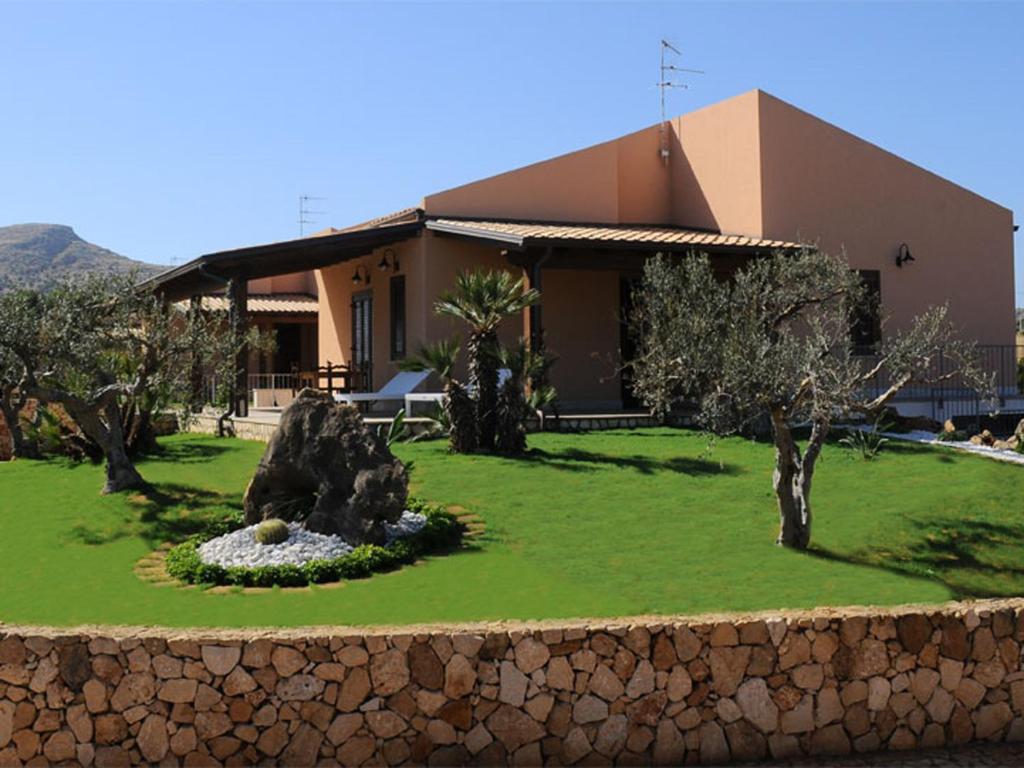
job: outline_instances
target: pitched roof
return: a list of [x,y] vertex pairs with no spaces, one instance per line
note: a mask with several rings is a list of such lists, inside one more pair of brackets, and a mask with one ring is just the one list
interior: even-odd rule
[[711,232],[675,227],[622,224],[591,224],[509,221],[475,219],[429,218],[424,225],[430,230],[505,243],[518,248],[530,246],[588,244],[597,247],[605,246],[678,249],[728,249],[761,251],[776,250],[793,250],[801,247],[801,243]]
[[[633,251],[692,250],[707,252],[757,255],[776,250],[794,250],[802,247],[800,243],[726,234],[669,226],[538,221],[515,221],[475,218],[429,217],[419,208],[408,208],[340,230],[324,231],[304,238],[207,254],[148,280],[142,285],[162,291],[170,298],[180,299],[192,295],[222,291],[226,275],[241,274],[250,279],[324,267],[369,253],[376,247],[396,243],[414,236],[425,228],[439,233],[470,238],[518,250],[530,247],[585,247],[595,249],[628,249]],[[261,312],[250,302],[250,311]]]

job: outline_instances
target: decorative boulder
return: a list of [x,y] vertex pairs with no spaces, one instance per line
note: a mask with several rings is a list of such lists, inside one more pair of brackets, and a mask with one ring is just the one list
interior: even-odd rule
[[304,388],[284,412],[244,496],[245,523],[252,525],[266,519],[303,520],[305,528],[318,533],[339,535],[352,545],[366,543],[383,544],[386,538],[383,523],[398,520],[406,504],[408,478],[403,464],[392,455],[385,442],[366,426],[355,407],[336,404],[327,393]]

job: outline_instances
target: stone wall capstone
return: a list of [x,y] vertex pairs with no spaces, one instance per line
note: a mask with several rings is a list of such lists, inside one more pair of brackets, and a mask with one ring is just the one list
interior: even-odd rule
[[490,765],[693,764],[934,747],[980,740],[1024,741],[1024,674],[1020,652],[1024,633],[1024,600],[884,611],[832,610],[817,613],[476,627],[441,629],[267,631],[43,630],[0,626],[0,766],[73,762],[88,766],[285,764]]

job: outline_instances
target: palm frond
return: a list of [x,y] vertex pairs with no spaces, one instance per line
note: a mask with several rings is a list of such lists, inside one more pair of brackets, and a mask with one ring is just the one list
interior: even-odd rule
[[405,371],[433,371],[444,381],[450,381],[453,377],[455,368],[461,348],[461,341],[457,336],[449,339],[443,339],[434,343],[421,346],[417,354],[401,362],[399,367]]
[[517,313],[539,301],[540,295],[536,289],[527,289],[524,278],[515,278],[510,272],[500,271],[475,270],[471,272],[463,271],[457,275],[454,290],[443,293],[435,304],[435,311],[439,314],[457,318],[470,325],[474,334],[490,332],[496,329],[503,317]]

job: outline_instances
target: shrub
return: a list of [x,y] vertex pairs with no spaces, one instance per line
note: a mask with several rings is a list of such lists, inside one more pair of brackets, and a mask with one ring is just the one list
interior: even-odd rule
[[255,538],[258,543],[262,545],[269,545],[282,543],[288,540],[289,534],[287,523],[279,519],[267,519],[260,523],[255,533]]
[[968,440],[970,435],[965,431],[960,429],[952,431],[940,431],[936,436],[935,440],[942,442],[963,442]]
[[234,520],[214,522],[205,530],[171,549],[166,560],[167,571],[170,576],[186,583],[254,587],[288,587],[327,583],[344,579],[366,578],[376,572],[391,570],[413,562],[421,556],[451,549],[460,543],[464,528],[453,515],[442,508],[416,499],[409,499],[407,509],[426,515],[426,525],[415,534],[397,540],[388,546],[361,545],[348,554],[332,560],[313,560],[301,566],[283,565],[252,567],[224,567],[201,562],[198,549],[203,542],[239,527]]
[[883,446],[889,440],[880,433],[886,428],[877,424],[871,431],[853,428],[847,430],[846,436],[840,439],[840,443],[850,448],[864,460],[871,460],[877,457]]

